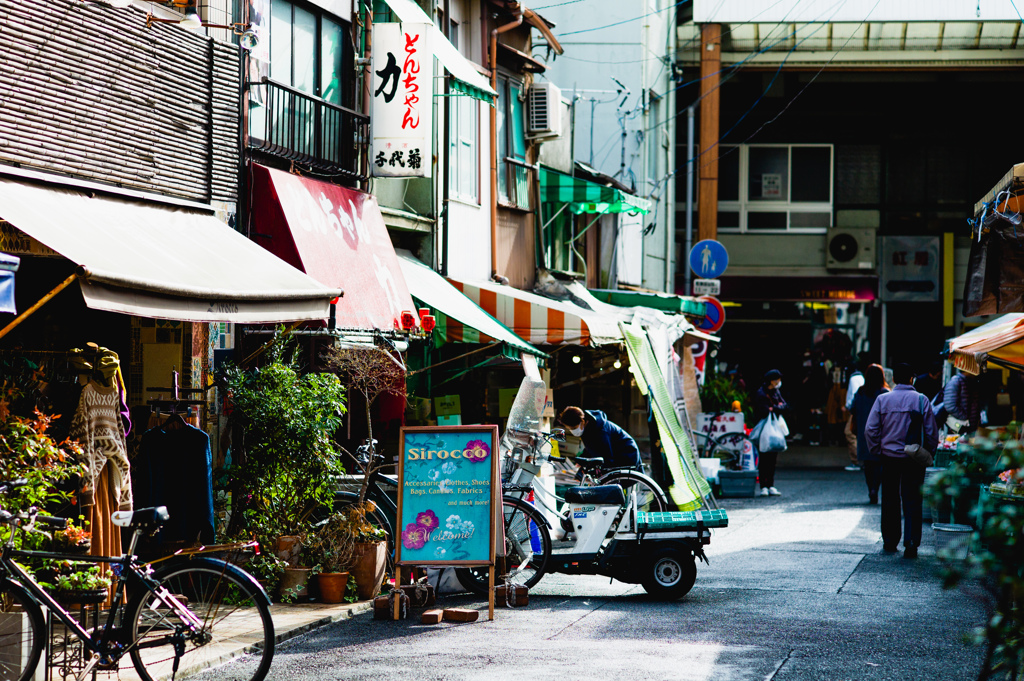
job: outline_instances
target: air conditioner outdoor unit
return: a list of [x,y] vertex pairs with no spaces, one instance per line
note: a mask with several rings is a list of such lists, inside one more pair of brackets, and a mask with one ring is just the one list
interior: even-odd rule
[[874,270],[876,266],[876,254],[875,243],[877,231],[873,229],[833,229],[829,230],[826,237],[826,268],[837,270]]
[[527,134],[532,137],[557,137],[561,136],[562,119],[561,90],[551,82],[534,83],[529,89],[526,109],[527,121]]

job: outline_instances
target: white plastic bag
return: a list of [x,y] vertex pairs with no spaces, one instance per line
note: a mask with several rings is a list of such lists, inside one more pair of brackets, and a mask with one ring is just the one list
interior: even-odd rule
[[773,413],[766,418],[757,441],[759,451],[764,452],[781,452],[786,450],[787,446],[783,429],[784,425],[780,426],[781,417]]
[[788,425],[783,417],[784,416],[774,414],[773,415],[777,421],[779,428],[785,438],[789,436],[789,430]]

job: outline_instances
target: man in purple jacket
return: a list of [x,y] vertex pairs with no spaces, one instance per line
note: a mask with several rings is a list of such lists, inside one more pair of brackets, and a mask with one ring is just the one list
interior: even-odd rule
[[865,437],[869,450],[880,456],[882,463],[881,500],[881,528],[884,552],[895,553],[901,537],[901,506],[903,525],[904,558],[916,558],[922,535],[922,503],[921,488],[924,482],[925,468],[906,455],[903,448],[909,443],[920,443],[925,449],[934,452],[938,441],[938,434],[929,401],[913,388],[913,374],[909,365],[901,364],[894,368],[895,390],[879,396],[871,409],[865,428]]

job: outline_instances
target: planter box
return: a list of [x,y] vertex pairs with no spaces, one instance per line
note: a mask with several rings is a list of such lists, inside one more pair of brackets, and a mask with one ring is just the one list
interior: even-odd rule
[[755,497],[757,493],[757,485],[758,471],[754,470],[746,471],[739,471],[721,470],[718,474],[719,482],[723,497]]

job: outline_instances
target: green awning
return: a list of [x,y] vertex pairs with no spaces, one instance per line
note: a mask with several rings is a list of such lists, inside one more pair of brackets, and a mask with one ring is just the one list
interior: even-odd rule
[[649,398],[651,408],[661,436],[661,443],[673,481],[667,492],[680,511],[692,510],[704,505],[704,499],[712,493],[690,446],[690,441],[674,407],[660,365],[655,356],[646,332],[639,326],[620,322],[619,326],[623,334],[630,362],[630,369],[641,392]]
[[574,214],[640,213],[645,214],[650,212],[652,205],[651,201],[622,191],[613,187],[601,185],[542,167],[540,176],[541,184],[541,201],[548,203],[569,204],[569,210]]
[[646,307],[666,312],[691,316],[706,317],[706,304],[691,297],[663,293],[601,289],[589,289],[590,293],[603,302],[624,307]]

